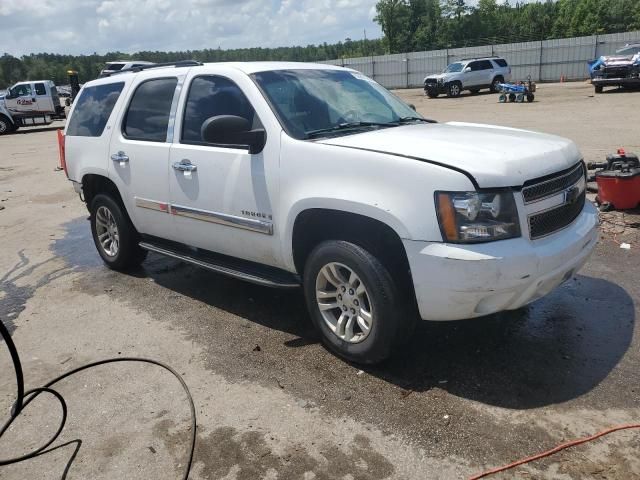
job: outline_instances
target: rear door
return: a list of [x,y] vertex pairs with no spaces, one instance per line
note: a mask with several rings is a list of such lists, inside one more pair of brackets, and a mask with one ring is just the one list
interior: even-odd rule
[[52,98],[50,88],[49,90],[44,82],[34,82],[34,91],[36,107],[36,110],[41,113],[55,113],[55,109]]
[[159,78],[155,72],[150,72],[137,74],[131,86],[132,93],[112,136],[109,152],[109,176],[117,185],[132,221],[140,233],[171,239],[172,225],[168,209],[169,194],[168,187],[168,170],[169,154],[173,131],[173,123],[176,105],[184,72],[177,70]]
[[495,72],[493,64],[490,60],[483,60],[479,61],[479,65],[478,76],[480,85],[485,86],[489,86],[493,79]]

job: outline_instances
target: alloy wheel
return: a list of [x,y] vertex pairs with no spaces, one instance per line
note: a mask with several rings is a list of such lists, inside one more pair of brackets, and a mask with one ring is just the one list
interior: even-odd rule
[[374,321],[373,311],[366,285],[352,269],[343,264],[333,262],[326,265],[319,271],[316,280],[316,301],[321,314],[326,325],[337,337],[346,342],[355,344],[361,342],[367,338],[371,331]]
[[111,211],[105,206],[100,206],[96,212],[96,234],[101,247],[106,255],[110,257],[114,257],[118,254],[120,243],[119,231],[114,217]]

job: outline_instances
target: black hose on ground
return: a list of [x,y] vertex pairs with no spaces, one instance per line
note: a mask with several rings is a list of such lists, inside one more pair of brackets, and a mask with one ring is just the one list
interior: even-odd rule
[[63,396],[50,387],[62,380],[82,371],[99,366],[113,363],[128,362],[146,363],[158,366],[168,371],[177,378],[187,396],[191,414],[191,440],[185,469],[181,479],[187,480],[192,466],[196,440],[196,413],[193,399],[187,385],[179,374],[171,367],[161,362],[152,359],[133,357],[111,358],[83,365],[55,378],[42,387],[32,389],[26,392],[24,390],[24,379],[20,359],[14,343],[5,325],[0,320],[0,333],[8,348],[14,367],[17,385],[17,397],[9,419],[0,429],[0,440],[5,433],[26,407],[42,393],[48,393],[57,399],[62,409],[62,417],[56,433],[42,446],[24,455],[9,459],[0,459],[0,466],[18,463],[40,456],[71,444],[77,445],[63,473],[62,480],[66,479],[69,470],[82,444],[82,440],[76,440],[48,449],[53,444],[63,431],[67,418],[67,406]]

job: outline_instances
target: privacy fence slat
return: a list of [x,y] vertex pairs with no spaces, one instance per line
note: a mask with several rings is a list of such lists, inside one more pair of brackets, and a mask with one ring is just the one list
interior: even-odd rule
[[440,72],[451,62],[467,58],[496,55],[505,58],[511,66],[513,80],[525,80],[530,76],[534,81],[551,82],[564,80],[583,80],[589,77],[587,62],[603,55],[609,55],[629,43],[640,42],[640,31],[541,41],[471,47],[366,57],[329,60],[321,63],[340,65],[357,70],[370,77],[387,88],[422,87],[424,77],[429,74]]

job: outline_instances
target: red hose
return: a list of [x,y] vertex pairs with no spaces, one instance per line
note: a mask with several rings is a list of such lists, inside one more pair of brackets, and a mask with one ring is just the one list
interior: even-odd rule
[[578,439],[563,443],[551,449],[541,453],[522,459],[501,467],[495,468],[473,476],[468,479],[470,480],[476,480],[501,472],[511,469],[516,467],[554,454],[565,449],[589,442],[611,433],[622,430],[640,428],[640,424],[628,424],[614,427],[600,432],[591,436]]

